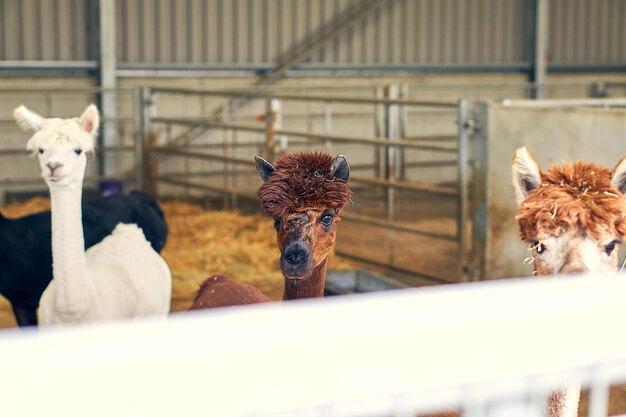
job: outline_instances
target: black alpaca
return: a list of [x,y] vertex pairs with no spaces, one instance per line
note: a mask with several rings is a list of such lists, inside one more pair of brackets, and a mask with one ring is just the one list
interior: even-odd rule
[[[37,325],[36,310],[39,304],[40,297],[52,278],[51,221],[50,210],[16,219],[7,219],[0,214],[0,293],[10,301],[19,326]],[[120,194],[82,203],[83,225],[86,249],[98,243],[111,233],[118,223],[136,223],[143,231],[146,238],[157,252],[161,251],[166,242],[168,231],[163,212],[154,198],[142,192],[134,191],[127,195]]]

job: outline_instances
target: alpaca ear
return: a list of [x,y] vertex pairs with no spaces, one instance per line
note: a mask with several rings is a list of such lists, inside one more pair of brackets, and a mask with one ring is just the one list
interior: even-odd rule
[[350,168],[347,159],[342,155],[338,155],[334,160],[331,166],[331,175],[335,177],[343,180],[348,181],[350,172]]
[[515,152],[512,165],[512,171],[513,183],[515,194],[516,202],[519,206],[530,192],[541,186],[541,171],[535,159],[529,151],[524,146]]
[[613,170],[612,175],[612,185],[619,190],[622,194],[626,194],[626,157],[623,157],[618,163]]
[[268,180],[273,174],[276,168],[270,163],[264,159],[258,156],[255,156],[255,162],[257,170],[264,182]]
[[23,105],[21,105],[15,109],[13,113],[13,116],[17,123],[20,128],[25,131],[31,130],[38,131],[43,127],[44,118],[38,114],[30,110]]
[[100,119],[98,109],[94,104],[90,104],[83,113],[80,118],[79,123],[80,127],[90,135],[94,135],[97,131],[99,124]]

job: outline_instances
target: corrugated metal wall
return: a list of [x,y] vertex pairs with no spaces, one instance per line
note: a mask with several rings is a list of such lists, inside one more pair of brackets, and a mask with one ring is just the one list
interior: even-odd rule
[[[124,63],[148,62],[167,63],[204,63],[218,65],[270,66],[293,50],[319,34],[321,30],[357,8],[362,0],[118,0],[118,33],[128,42],[121,42],[117,60]],[[369,65],[512,64],[528,59],[524,41],[526,34],[526,0],[392,0],[362,19],[358,23],[307,60],[309,64],[364,66]]]
[[[229,68],[236,67],[250,68],[271,67],[345,15],[355,10],[365,0],[117,0],[118,61],[127,67],[139,64]],[[309,58],[304,67],[431,66],[525,66],[530,61],[532,42],[532,0],[390,0]],[[0,61],[47,61],[92,60],[97,56],[90,44],[97,41],[97,0],[0,0]],[[626,60],[626,0],[550,0],[550,48],[552,62],[560,64],[624,64]]]
[[30,60],[55,61],[82,61],[94,58],[94,51],[88,45],[91,39],[90,30],[94,30],[93,25],[89,24],[93,12],[94,2],[87,0],[0,0],[0,60],[7,60],[26,61]]
[[626,65],[626,0],[551,0],[551,23],[549,36],[553,63],[569,64],[610,63]]

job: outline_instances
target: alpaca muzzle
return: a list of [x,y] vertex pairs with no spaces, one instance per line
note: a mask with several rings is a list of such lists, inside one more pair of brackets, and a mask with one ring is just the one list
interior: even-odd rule
[[280,263],[282,273],[286,278],[295,279],[301,278],[310,272],[312,265],[311,258],[312,260],[310,249],[301,241],[297,241],[289,244],[285,247],[281,254]]

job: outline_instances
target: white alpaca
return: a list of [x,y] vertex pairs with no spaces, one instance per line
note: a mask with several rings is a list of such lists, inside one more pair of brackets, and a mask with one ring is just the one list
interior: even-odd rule
[[81,209],[82,188],[86,165],[86,153],[94,150],[94,141],[99,124],[98,109],[92,104],[84,112],[80,118],[65,119],[55,118],[44,118],[21,105],[14,112],[14,117],[21,128],[25,130],[33,129],[35,133],[28,142],[27,149],[38,155],[43,177],[50,191],[52,219],[52,239],[53,279],[42,295],[39,312],[40,324],[45,325],[61,323],[79,323],[121,318],[154,315],[165,315],[169,313],[171,294],[171,274],[168,266],[145,238],[142,231],[135,225],[118,225],[111,235],[85,253]]

